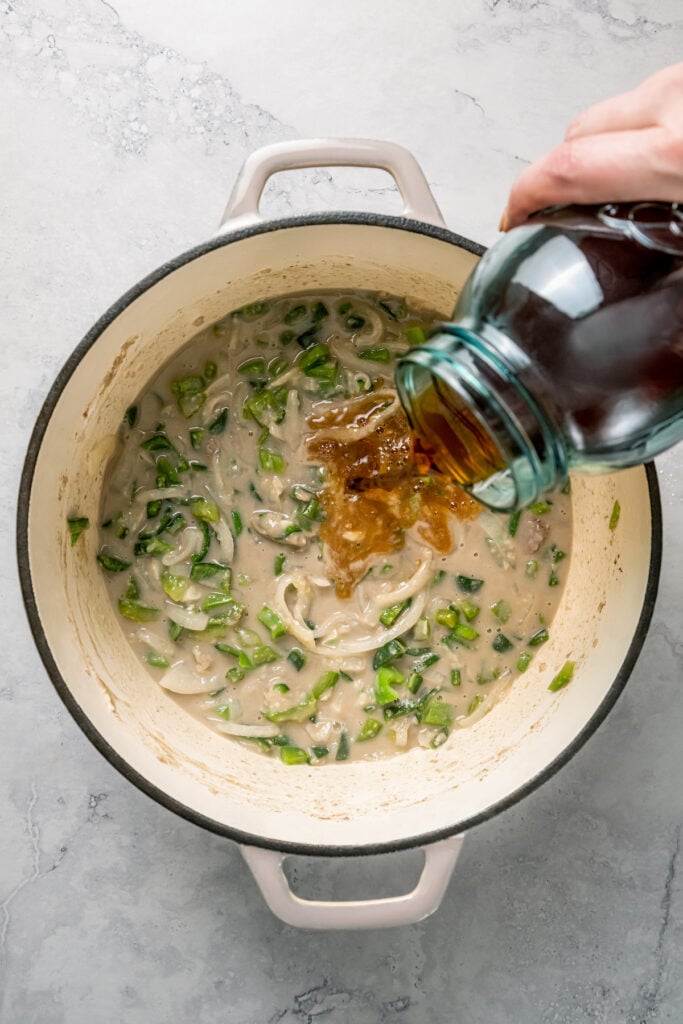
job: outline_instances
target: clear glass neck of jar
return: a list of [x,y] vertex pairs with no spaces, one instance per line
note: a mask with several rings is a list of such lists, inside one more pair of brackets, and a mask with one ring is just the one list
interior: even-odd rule
[[487,324],[474,330],[460,324],[447,324],[439,326],[424,344],[412,348],[399,359],[395,377],[398,393],[412,428],[439,468],[483,504],[494,510],[510,512],[526,506],[542,494],[566,482],[568,459],[564,438],[553,416],[532,394],[525,383],[521,364],[503,354],[511,345]]

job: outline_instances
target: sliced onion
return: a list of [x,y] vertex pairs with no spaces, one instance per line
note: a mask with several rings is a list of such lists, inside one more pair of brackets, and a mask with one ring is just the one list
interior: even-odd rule
[[267,722],[260,725],[251,725],[221,720],[215,723],[218,730],[232,736],[248,738],[271,738],[279,735],[280,730],[277,724]]
[[407,599],[423,588],[431,574],[432,560],[431,552],[427,548],[423,548],[420,553],[420,563],[416,571],[407,581],[401,582],[398,586],[391,590],[374,596],[375,607],[380,610]]
[[279,388],[286,383],[292,383],[302,376],[303,376],[303,372],[296,364],[267,384],[266,389],[271,390]]
[[[388,418],[399,408],[400,402],[396,392],[389,391],[385,392],[381,391],[372,396],[379,401],[386,393],[387,406],[368,414],[367,422],[362,426],[331,426],[316,429],[314,435],[316,442],[325,439],[340,443],[358,441],[370,435]],[[337,408],[350,408],[352,412],[358,399],[347,400],[341,405],[331,405],[324,411],[333,412]],[[365,399],[365,393],[361,397]]]
[[421,615],[425,601],[425,594],[420,594],[411,608],[400,617],[397,624],[390,629],[383,630],[375,634],[367,634],[363,637],[347,640],[337,644],[334,649],[326,650],[321,645],[315,648],[318,653],[327,657],[337,657],[368,652],[383,646],[411,628]]
[[244,381],[236,381],[234,372],[228,372],[212,382],[206,390],[206,400],[202,410],[202,422],[206,425],[212,420],[216,411],[220,407],[226,407],[230,410],[229,414],[238,424],[243,426],[245,422],[241,415],[243,403],[249,392],[249,385]]
[[186,527],[180,535],[178,545],[174,550],[163,555],[161,560],[163,565],[169,567],[185,561],[198,551],[201,543],[201,535],[198,529],[194,527]]
[[[320,626],[313,630],[308,628],[304,620],[310,604],[310,582],[300,573],[284,574],[279,580],[274,597],[274,602],[278,613],[290,632],[308,649],[324,657],[335,658],[364,653],[376,649],[410,629],[421,615],[426,601],[426,593],[420,593],[409,609],[400,616],[398,621],[392,628],[384,629],[362,636],[339,641],[339,633],[349,631],[362,623],[361,617],[353,613],[335,612]],[[289,588],[294,588],[296,595],[294,610],[290,610],[286,597]],[[340,627],[330,634],[339,622]]]
[[174,604],[170,601],[167,601],[168,617],[178,625],[183,628],[195,631],[202,631],[208,626],[209,618],[208,614]]
[[280,508],[282,504],[282,495],[285,489],[285,485],[281,477],[277,474],[260,475],[258,484],[259,492],[263,499],[270,506],[274,506]]
[[131,635],[135,640],[145,644],[151,648],[170,658],[176,657],[177,653],[177,648],[171,640],[161,635],[157,635],[145,627],[141,627],[133,632]]
[[192,671],[184,661],[179,661],[166,671],[159,681],[159,685],[171,692],[182,694],[194,694],[204,692],[207,686],[206,681]]
[[403,747],[407,746],[408,740],[408,732],[412,723],[407,715],[403,717],[396,719],[392,724],[394,735],[394,740],[397,747]]
[[184,499],[189,497],[189,493],[182,485],[173,485],[166,488],[156,488],[137,491],[134,497],[135,503],[145,505],[151,501],[161,500],[165,499],[174,500]]
[[351,394],[362,394],[371,391],[372,382],[371,377],[365,372],[357,370],[356,371],[344,370],[346,382],[346,390]]
[[298,390],[290,389],[287,397],[284,420],[279,424],[273,423],[269,428],[272,435],[290,446],[291,448],[295,448],[300,438],[301,433],[300,400]]
[[224,519],[221,518],[218,522],[212,524],[217,537],[220,548],[223,561],[230,564],[234,556],[234,539],[231,531]]

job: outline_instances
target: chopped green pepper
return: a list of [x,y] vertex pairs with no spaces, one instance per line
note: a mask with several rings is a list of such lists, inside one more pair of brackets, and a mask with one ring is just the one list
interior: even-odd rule
[[304,749],[294,746],[280,746],[280,753],[281,761],[287,765],[296,765],[309,763],[309,756]]
[[196,375],[191,375],[185,378],[178,379],[171,381],[171,390],[176,397],[178,406],[183,416],[188,419],[202,408],[206,397],[203,378]]
[[261,713],[270,721],[276,723],[288,721],[304,722],[315,710],[316,700],[311,693],[301,701],[297,704],[287,709],[280,711],[265,711]]
[[256,357],[245,360],[237,366],[237,371],[244,376],[251,377],[267,377],[267,372],[265,360],[261,357]]
[[394,625],[397,620],[410,606],[412,602],[412,598],[407,598],[405,601],[399,602],[389,606],[383,610],[379,617],[380,623],[388,628]]
[[200,449],[205,435],[205,430],[202,428],[192,428],[189,432],[191,446],[195,450]]
[[67,522],[70,538],[71,546],[75,545],[83,532],[89,528],[90,523],[88,517],[68,517]]
[[191,556],[191,561],[195,564],[202,562],[208,553],[210,547],[212,534],[211,529],[206,521],[202,517],[196,521],[202,535],[202,542],[199,551]]
[[304,666],[306,662],[306,657],[299,649],[293,648],[287,656],[287,660],[293,665],[296,671],[300,671]]
[[470,642],[476,640],[480,634],[472,627],[464,623],[458,623],[452,633],[461,641]]
[[225,406],[218,414],[209,426],[208,428],[209,432],[213,437],[221,434],[224,432],[228,418],[228,410]]
[[507,601],[501,599],[489,607],[493,615],[503,624],[507,622],[511,614],[511,608]]
[[440,660],[440,656],[429,648],[416,651],[412,649],[407,652],[415,657],[413,664],[413,671],[418,672],[422,672],[427,668]]
[[258,451],[259,455],[259,461],[261,469],[265,472],[279,474],[283,472],[285,468],[285,461],[282,455],[278,452],[261,447]]
[[609,520],[608,527],[610,531],[614,531],[618,524],[621,512],[621,507],[619,501],[615,500]]
[[201,581],[221,577],[221,587],[225,592],[229,589],[231,578],[231,570],[229,566],[218,562],[200,562],[192,565],[190,572],[190,579],[194,581]]
[[143,540],[138,540],[134,546],[134,554],[137,556],[162,556],[172,551],[173,547],[158,536],[154,535]]
[[160,580],[164,592],[173,600],[179,602],[183,601],[190,582],[185,576],[175,574],[167,570],[161,573]]
[[475,593],[483,586],[484,580],[459,574],[456,577],[457,584],[462,591],[466,593]]
[[531,636],[528,641],[528,646],[536,647],[541,645],[549,639],[549,633],[547,627],[542,627]]
[[263,390],[251,396],[245,400],[242,411],[244,418],[253,418],[260,426],[269,428],[274,423],[280,423],[285,418],[286,412],[285,406],[287,394],[287,388],[282,388],[286,395],[282,396],[270,390]]
[[575,661],[566,661],[562,667],[549,684],[548,689],[554,692],[566,687],[573,677],[575,666]]
[[164,433],[156,433],[140,444],[141,448],[148,451],[157,451],[164,450],[177,452],[174,446]]
[[123,560],[115,556],[109,555],[101,551],[96,556],[99,563],[106,571],[111,573],[120,572],[130,567],[131,563]]
[[289,324],[293,323],[307,315],[307,307],[303,304],[298,304],[298,305],[291,307],[285,314],[283,318],[285,323]]
[[416,694],[419,690],[423,681],[423,676],[414,670],[410,674],[407,681],[407,688],[412,694]]
[[388,348],[384,347],[367,347],[358,349],[358,356],[362,359],[369,361],[381,363],[388,363],[391,359],[391,354]]
[[264,605],[256,617],[269,631],[272,639],[274,640],[286,634],[287,630],[285,625],[280,616],[266,605]]
[[252,658],[255,666],[271,663],[279,659],[280,655],[271,647],[267,645],[257,645],[252,652]]
[[181,484],[181,479],[178,470],[170,463],[169,459],[164,456],[159,456],[156,461],[156,486],[161,489]]
[[189,506],[191,512],[196,519],[203,520],[207,522],[218,522],[220,518],[220,512],[216,504],[205,499],[198,497],[191,500]]
[[312,696],[317,700],[326,692],[335,686],[340,677],[339,671],[328,671],[321,676],[312,689]]
[[203,600],[201,606],[202,611],[207,613],[217,609],[223,609],[236,603],[232,597],[224,592],[210,592]]
[[356,742],[364,742],[375,738],[382,729],[382,722],[374,718],[368,718],[364,723],[356,739]]
[[377,681],[375,689],[375,696],[377,705],[382,706],[399,699],[399,694],[395,691],[394,686],[401,686],[405,684],[406,680],[405,676],[397,669],[393,666],[389,665],[384,665],[379,668],[377,675]]
[[252,669],[254,665],[248,654],[244,651],[229,644],[221,642],[218,642],[213,645],[219,652],[224,653],[236,658],[241,669],[248,670]]
[[440,699],[437,695],[427,702],[418,714],[418,721],[422,724],[442,728],[448,730],[452,725],[454,718],[454,710],[452,706]]
[[482,694],[476,694],[472,699],[467,709],[467,715],[469,716],[475,712],[480,705],[484,702],[485,698]]
[[528,506],[528,510],[532,515],[539,516],[545,515],[552,511],[552,501],[537,501]]
[[474,621],[480,613],[480,607],[466,598],[462,598],[457,603],[457,608],[464,616],[468,622]]
[[435,614],[435,619],[437,623],[453,631],[459,620],[459,615],[457,610],[451,607],[442,609],[438,609]]
[[169,668],[169,663],[167,658],[162,654],[156,651],[152,650],[145,655],[145,662],[152,667],[163,669]]
[[508,526],[508,533],[510,537],[515,537],[518,529],[521,516],[521,510],[517,510],[509,517]]
[[235,508],[231,512],[231,518],[232,522],[233,530],[235,537],[239,537],[243,530],[243,522],[240,514]]
[[422,327],[414,325],[406,328],[406,332],[405,333],[408,344],[412,346],[423,344],[426,339],[426,334]]
[[335,758],[336,761],[342,761],[347,759],[349,755],[349,745],[348,734],[344,731],[342,731],[338,743]]
[[146,606],[134,599],[124,597],[119,599],[118,606],[119,613],[124,617],[133,621],[142,622],[154,621],[159,618],[160,613],[158,609]]
[[395,639],[389,641],[381,647],[376,650],[373,657],[372,667],[376,670],[381,666],[389,663],[402,657],[406,650],[405,646],[399,639]]

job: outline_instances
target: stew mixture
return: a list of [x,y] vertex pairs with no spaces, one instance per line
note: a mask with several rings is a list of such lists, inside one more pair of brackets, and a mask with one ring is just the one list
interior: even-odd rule
[[[280,758],[286,764],[326,764],[349,759],[385,757],[415,746],[439,747],[455,730],[479,720],[527,668],[549,636],[569,556],[571,528],[570,497],[560,492],[509,518],[487,512],[433,468],[428,452],[416,447],[393,386],[393,366],[400,353],[423,340],[435,318],[395,297],[371,293],[325,292],[257,302],[236,311],[197,335],[156,377],[126,414],[116,455],[106,475],[98,559],[128,638],[158,683],[210,727]],[[570,662],[550,682],[556,690],[571,678]]]

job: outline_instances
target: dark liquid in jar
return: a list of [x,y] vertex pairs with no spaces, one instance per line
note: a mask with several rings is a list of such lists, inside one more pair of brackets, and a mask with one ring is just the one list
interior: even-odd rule
[[466,404],[452,391],[435,379],[432,387],[421,391],[413,400],[414,415],[421,428],[421,434],[426,440],[433,463],[458,484],[464,487],[479,483],[505,468],[505,459],[492,437],[483,427]]
[[590,226],[573,229],[571,211],[543,218],[548,226],[531,259],[521,264],[512,275],[501,276],[500,287],[491,289],[486,297],[486,319],[512,339],[526,352],[539,372],[545,394],[555,408],[562,410],[565,425],[575,449],[608,453],[623,446],[625,438],[645,439],[662,421],[680,414],[683,385],[683,260],[648,248],[616,232],[612,235],[590,234]]

